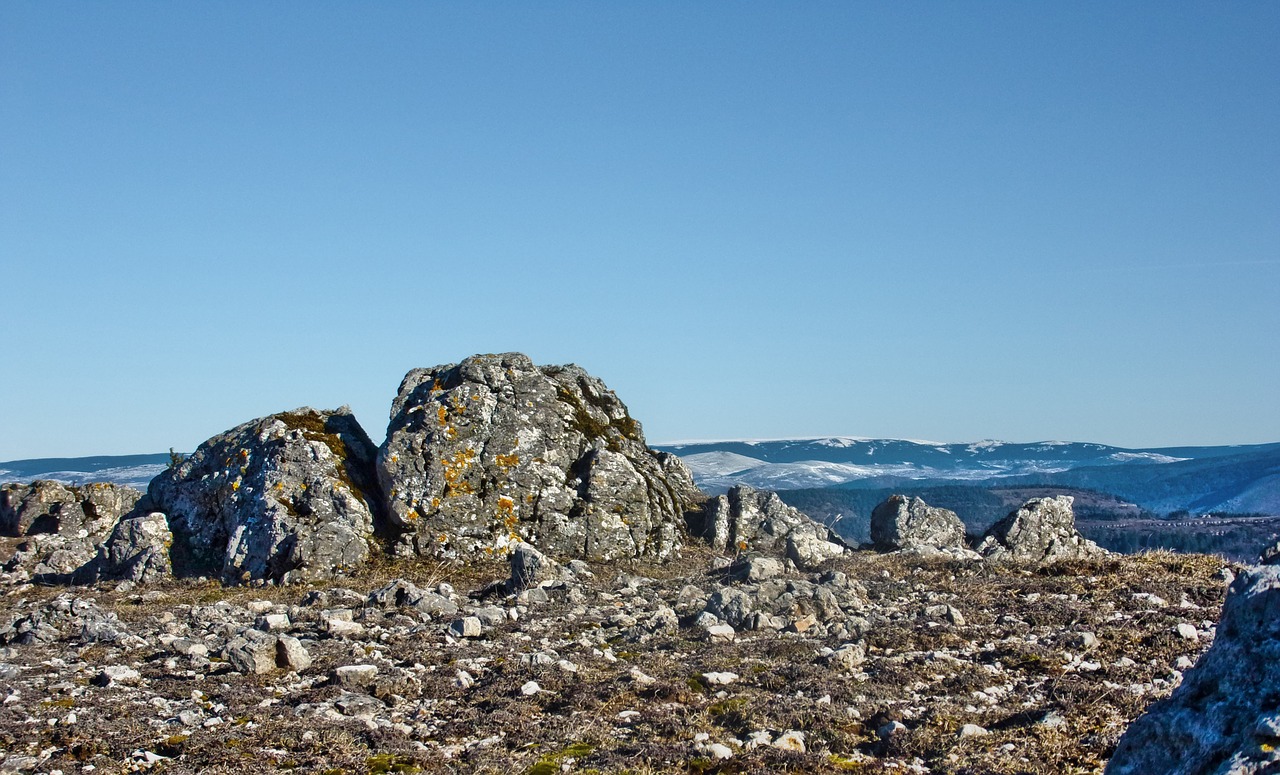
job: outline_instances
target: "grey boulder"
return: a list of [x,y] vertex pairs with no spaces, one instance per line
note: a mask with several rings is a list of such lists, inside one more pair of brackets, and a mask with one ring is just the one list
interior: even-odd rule
[[1038,562],[1103,556],[1109,553],[1078,533],[1076,529],[1071,495],[1031,499],[1024,505],[996,523],[986,532],[976,550],[985,558],[995,560],[1014,560]]
[[787,557],[802,569],[808,569],[844,554],[849,548],[835,533],[796,509],[783,503],[776,493],[756,490],[745,485],[737,485],[724,494],[708,501],[699,532],[715,549],[745,552],[757,552]]
[[402,554],[451,558],[508,553],[522,541],[554,556],[605,561],[632,557],[667,558],[682,546],[685,513],[698,508],[703,497],[695,487],[688,469],[675,456],[649,450],[640,427],[617,396],[600,381],[577,366],[536,366],[526,355],[511,353],[500,355],[476,355],[458,363],[409,371],[393,404],[387,438],[378,453],[378,472],[391,522],[405,532],[398,550]]
[[119,521],[101,548],[92,573],[94,580],[99,578],[125,580],[141,583],[150,583],[172,575],[170,553],[173,537],[164,513],[152,512],[145,514],[132,514]]
[[1280,565],[1253,567],[1241,573],[1231,586],[1213,644],[1196,665],[1185,673],[1182,684],[1166,699],[1156,703],[1124,733],[1106,770],[1111,775],[1274,772],[1280,769],[1280,712],[1275,703],[1275,687],[1280,685]]
[[166,514],[187,572],[213,572],[228,580],[332,577],[365,563],[374,547],[375,516],[380,502],[373,470],[375,447],[346,406],[332,413],[307,407],[247,422],[204,442],[190,457],[153,479],[148,490],[149,507]]
[[895,494],[876,507],[871,515],[870,528],[871,539],[877,551],[888,552],[906,549],[965,549],[965,528],[958,516],[950,510],[930,506],[918,497],[909,497]]

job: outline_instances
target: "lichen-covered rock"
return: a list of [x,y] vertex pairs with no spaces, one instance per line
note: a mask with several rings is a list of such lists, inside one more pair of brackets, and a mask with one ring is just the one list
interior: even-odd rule
[[977,550],[984,558],[996,560],[1008,559],[1038,562],[1062,559],[1102,556],[1108,552],[1079,534],[1076,529],[1071,496],[1056,496],[1029,500],[1021,507],[996,523],[986,532]]
[[167,515],[184,571],[217,573],[230,580],[295,577],[328,578],[365,563],[374,545],[375,517],[379,503],[373,465],[376,449],[347,407],[331,412],[305,408],[250,421],[206,441],[187,459],[152,480],[148,493],[150,507]]
[[392,522],[405,531],[399,551],[409,554],[464,558],[476,552],[504,553],[523,540],[552,555],[604,561],[627,557],[666,558],[681,546],[685,513],[697,508],[702,498],[687,469],[675,456],[648,449],[639,423],[631,418],[624,404],[599,380],[575,365],[537,367],[524,354],[477,355],[458,363],[408,372],[394,402],[386,441],[379,450],[378,471]]
[[848,548],[840,537],[798,510],[783,503],[776,493],[756,490],[745,485],[739,485],[707,502],[700,533],[718,550],[754,551],[788,557],[800,568],[807,569],[844,554]]
[[173,538],[165,514],[157,512],[143,514],[131,514],[118,522],[101,548],[97,560],[87,574],[93,580],[102,578],[124,580],[142,583],[150,583],[172,575],[170,554]]
[[71,486],[54,481],[41,480],[28,484],[8,484],[0,488],[0,535],[19,537],[14,553],[4,564],[4,570],[46,581],[64,581],[67,576],[93,559],[118,519],[132,509],[142,495],[138,490],[115,484],[99,483]]
[[1168,698],[1153,705],[1146,714],[1132,724],[1121,739],[1107,769],[1112,775],[1218,773],[1259,773],[1280,771],[1280,710],[1276,703],[1276,687],[1280,685],[1280,567],[1272,565],[1250,568],[1239,575],[1233,583],[1224,605],[1213,646],[1184,676],[1182,684]]
[[909,497],[895,494],[876,507],[871,515],[870,528],[871,539],[877,551],[888,552],[906,549],[965,549],[965,529],[962,522],[955,513],[949,510],[930,506],[918,497]]

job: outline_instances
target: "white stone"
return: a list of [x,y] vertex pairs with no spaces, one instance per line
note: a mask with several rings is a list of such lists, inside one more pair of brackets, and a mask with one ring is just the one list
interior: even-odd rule
[[961,738],[985,736],[990,734],[988,730],[981,726],[976,724],[969,723],[962,726],[960,733]]

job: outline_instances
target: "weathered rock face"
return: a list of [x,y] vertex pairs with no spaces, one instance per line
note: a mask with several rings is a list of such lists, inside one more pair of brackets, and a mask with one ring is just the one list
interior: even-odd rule
[[1076,531],[1071,495],[1033,499],[992,526],[985,534],[976,550],[985,558],[998,560],[1007,559],[1041,562],[1051,560],[1100,556],[1108,553]]
[[1153,705],[1146,714],[1132,724],[1121,739],[1106,771],[1116,775],[1160,773],[1256,773],[1277,771],[1280,760],[1280,709],[1276,702],[1276,687],[1280,685],[1280,567],[1272,565],[1248,569],[1235,579],[1226,600],[1213,644],[1192,670],[1185,673],[1183,682],[1170,697]]
[[801,568],[812,568],[827,560],[841,555],[849,548],[834,532],[781,501],[776,493],[756,490],[742,484],[707,502],[701,533],[717,550],[757,551],[789,557]]
[[189,458],[152,480],[148,493],[149,507],[167,515],[177,549],[191,567],[183,570],[220,573],[224,578],[330,577],[365,562],[373,547],[378,494],[373,465],[377,450],[346,407],[333,412],[304,408],[247,422],[204,442]]
[[145,514],[131,514],[117,522],[111,534],[104,543],[93,566],[86,574],[86,578],[96,580],[101,578],[126,580],[143,583],[156,581],[172,574],[170,551],[174,539],[165,514],[158,512]]
[[920,498],[894,495],[875,508],[871,516],[870,527],[871,539],[877,551],[886,552],[908,549],[965,549],[965,529],[962,522],[955,513],[949,510],[929,506]]
[[476,355],[456,364],[413,370],[404,378],[393,406],[387,438],[378,453],[378,472],[392,522],[404,531],[400,552],[465,558],[475,552],[504,552],[523,540],[552,555],[601,560],[629,557],[665,558],[681,546],[685,512],[696,509],[703,497],[677,457],[648,449],[640,427],[611,390],[577,366],[535,366],[524,354]]
[[30,484],[9,484],[0,488],[0,535],[19,537],[13,555],[4,564],[5,570],[54,582],[79,568],[92,559],[118,519],[132,509],[142,494],[131,488],[113,484],[99,483],[71,487],[55,481],[37,481]]

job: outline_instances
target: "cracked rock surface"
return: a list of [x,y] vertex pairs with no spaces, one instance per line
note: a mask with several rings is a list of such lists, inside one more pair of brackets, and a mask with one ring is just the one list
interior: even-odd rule
[[477,553],[501,553],[522,540],[555,557],[606,560],[640,557],[670,558],[684,543],[685,513],[699,508],[703,497],[695,487],[688,469],[673,455],[649,450],[640,427],[617,396],[600,381],[577,366],[536,366],[526,355],[511,353],[500,355],[476,355],[458,363],[411,371],[404,378],[393,406],[387,438],[378,453],[378,473],[392,522],[403,532],[400,553],[444,558],[467,557]]
[[374,547],[375,518],[379,501],[373,466],[376,449],[347,407],[331,412],[307,407],[247,422],[203,442],[190,457],[156,477],[149,486],[146,505],[167,515],[177,559],[190,565],[188,572],[202,571],[231,580],[295,577],[331,577],[364,564]]

